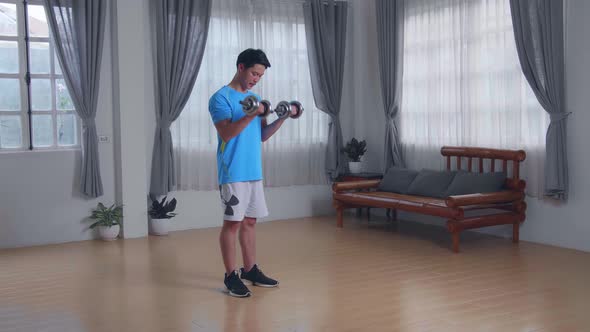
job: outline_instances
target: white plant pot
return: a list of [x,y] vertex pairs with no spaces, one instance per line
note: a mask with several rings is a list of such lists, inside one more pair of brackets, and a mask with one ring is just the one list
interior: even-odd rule
[[150,218],[149,224],[150,228],[150,233],[154,235],[166,235],[169,233],[170,223],[170,218],[166,219],[158,219]]
[[119,234],[120,230],[120,226],[118,225],[115,225],[111,226],[98,226],[99,236],[100,234],[101,239],[107,241],[111,241],[116,240]]
[[349,162],[348,165],[349,165],[349,169],[350,173],[361,173],[362,171],[362,162]]

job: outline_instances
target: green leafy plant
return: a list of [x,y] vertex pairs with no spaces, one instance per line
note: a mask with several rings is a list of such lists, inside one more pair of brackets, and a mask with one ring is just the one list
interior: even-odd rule
[[160,202],[156,199],[152,199],[152,204],[148,212],[151,217],[155,219],[169,219],[173,217],[178,214],[172,212],[175,210],[178,201],[174,198],[166,203],[167,196],[165,196]]
[[98,203],[97,208],[92,211],[91,219],[96,220],[94,223],[89,226],[90,230],[98,226],[105,226],[110,227],[115,225],[119,225],[123,217],[123,207],[119,205],[114,204],[107,208],[103,203]]
[[352,138],[351,141],[347,142],[346,146],[341,150],[346,153],[347,156],[351,161],[356,162],[360,162],[360,158],[365,154],[366,150],[366,142],[365,140],[359,141],[355,138]]

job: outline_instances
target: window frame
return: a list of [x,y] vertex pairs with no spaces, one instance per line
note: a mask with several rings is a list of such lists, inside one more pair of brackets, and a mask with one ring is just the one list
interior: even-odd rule
[[[82,127],[81,122],[75,110],[57,110],[57,82],[64,79],[63,73],[57,74],[58,61],[56,55],[53,41],[50,35],[46,37],[29,36],[28,23],[24,22],[30,18],[26,16],[25,6],[32,5],[38,5],[43,6],[43,0],[0,0],[0,3],[16,5],[17,21],[17,36],[0,36],[0,41],[8,41],[17,42],[19,63],[18,68],[18,73],[0,73],[0,78],[18,79],[20,91],[20,111],[8,111],[0,110],[0,116],[5,115],[15,116],[20,114],[21,128],[21,146],[16,148],[0,148],[0,153],[11,152],[66,150],[80,150]],[[52,143],[48,146],[33,146],[33,140],[34,135],[33,128],[33,119],[35,115],[51,115]],[[30,61],[30,43],[47,43],[49,55],[49,73],[32,73]],[[50,81],[50,107],[46,110],[33,110],[31,84],[34,79],[44,79]],[[59,115],[74,115],[75,125],[75,145],[59,145],[58,131],[59,133],[58,119]]]

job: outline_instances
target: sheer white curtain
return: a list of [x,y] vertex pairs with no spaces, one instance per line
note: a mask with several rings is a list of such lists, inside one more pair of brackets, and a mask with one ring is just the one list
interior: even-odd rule
[[[328,117],[314,107],[307,54],[302,4],[298,1],[294,2],[270,0],[215,0],[213,5],[207,44],[198,78],[189,101],[180,117],[172,126],[179,190],[208,190],[217,188],[217,173],[216,158],[217,134],[208,112],[208,99],[216,90],[230,82],[236,70],[236,58],[241,51],[248,48],[259,48],[265,51],[271,64],[260,83],[252,90],[275,105],[282,100],[299,100],[305,108],[304,115],[297,120],[287,120],[276,134],[268,141],[263,144],[263,169],[266,186],[279,186],[328,183],[323,172],[327,137]],[[274,115],[269,117],[269,123],[275,119]]]
[[549,120],[530,89],[520,69],[515,43],[508,0],[409,0],[405,12],[404,69],[402,110],[400,114],[400,130],[405,159],[410,168],[443,168],[443,159],[440,154],[440,147],[444,145],[476,146],[497,148],[524,149],[528,157],[523,165],[522,176],[527,180],[528,192],[532,196],[542,195],[543,168],[545,136]]

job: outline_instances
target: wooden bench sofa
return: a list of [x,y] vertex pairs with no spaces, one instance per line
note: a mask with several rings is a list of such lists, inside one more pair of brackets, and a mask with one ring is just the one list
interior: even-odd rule
[[[487,169],[491,172],[496,171],[496,161],[502,165],[502,171],[507,174],[503,190],[497,192],[469,194],[440,198],[417,196],[381,191],[377,190],[381,180],[372,180],[349,182],[337,182],[333,184],[333,204],[337,212],[337,227],[343,227],[343,210],[348,208],[373,207],[412,212],[447,218],[446,225],[452,236],[452,248],[454,252],[459,252],[459,240],[461,231],[489,226],[509,224],[513,225],[513,242],[519,242],[519,224],[525,220],[526,204],[524,200],[525,181],[519,178],[519,166],[526,156],[525,152],[521,150],[506,150],[466,147],[443,147],[440,152],[446,159],[446,170],[463,170],[482,173]],[[485,210],[489,213],[481,213],[474,216],[466,216],[466,212],[474,210]],[[489,159],[490,166],[484,168]],[[466,161],[467,168],[463,169]]]

